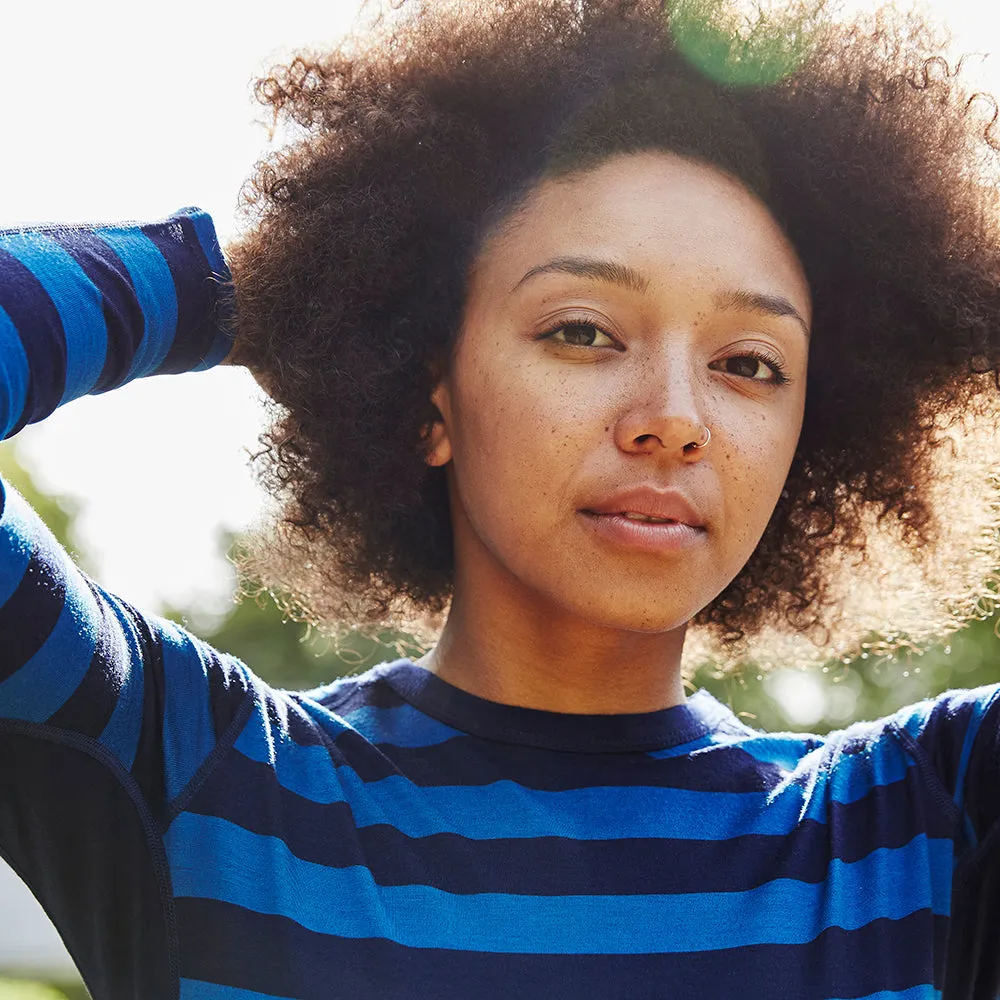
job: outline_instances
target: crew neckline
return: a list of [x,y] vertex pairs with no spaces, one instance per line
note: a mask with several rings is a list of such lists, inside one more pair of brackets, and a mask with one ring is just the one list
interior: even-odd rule
[[410,660],[403,659],[378,666],[371,672],[408,703],[430,717],[468,734],[497,742],[570,752],[596,753],[637,752],[669,749],[700,738],[720,729],[744,729],[730,710],[704,690],[697,691],[682,704],[647,713],[585,714],[562,713],[511,705],[485,699],[458,688]]

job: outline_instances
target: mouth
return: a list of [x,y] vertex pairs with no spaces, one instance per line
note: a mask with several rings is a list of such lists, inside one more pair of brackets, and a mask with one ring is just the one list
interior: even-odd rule
[[664,518],[633,511],[609,512],[602,514],[598,512],[590,511],[584,511],[595,516],[619,516],[636,521],[655,524],[671,524],[684,523],[672,518]]
[[580,511],[585,523],[601,542],[615,547],[655,553],[666,553],[686,550],[703,542],[708,532],[703,526],[690,524],[676,519],[659,517],[636,511],[602,512],[584,509]]

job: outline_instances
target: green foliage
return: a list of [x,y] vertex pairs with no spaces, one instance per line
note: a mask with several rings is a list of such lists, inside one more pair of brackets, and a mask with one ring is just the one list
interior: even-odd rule
[[79,551],[73,531],[73,522],[80,509],[80,503],[71,497],[48,495],[38,487],[26,467],[19,459],[15,442],[9,440],[0,443],[0,476],[21,494],[39,515],[61,544],[69,551],[84,571],[88,568],[85,556]]
[[[292,690],[303,690],[319,686],[339,677],[363,672],[373,665],[400,656],[394,643],[398,637],[390,633],[383,634],[381,642],[354,632],[338,644],[320,635],[303,623],[289,620],[269,596],[264,593],[256,598],[244,598],[216,625],[196,630],[201,637],[218,649],[236,655],[272,685]],[[173,611],[169,616],[188,627],[187,615],[182,611]]]
[[[408,654],[400,649],[405,637],[387,631],[374,638],[353,631],[337,643],[301,622],[288,617],[267,592],[235,599],[230,610],[221,620],[199,624],[195,609],[168,609],[165,614],[221,651],[237,656],[257,674],[273,686],[290,690],[309,690],[344,676],[361,673],[375,665]],[[220,548],[232,562],[241,539],[224,533],[219,540]]]
[[791,717],[774,694],[786,676],[745,673],[741,676],[721,678],[706,669],[694,677],[695,686],[708,688],[720,701],[727,704],[751,726],[769,731],[804,730],[820,733],[843,727],[855,720],[880,718],[902,707],[936,695],[951,688],[970,688],[997,682],[1000,678],[1000,641],[996,633],[1000,618],[995,616],[985,621],[974,622],[922,654],[900,655],[893,659],[863,655],[847,662],[835,661],[809,674],[809,681],[818,683],[823,711],[815,722],[800,722]]
[[0,979],[0,1000],[84,1000],[88,995],[82,987],[74,986],[60,988],[36,981],[5,979]]

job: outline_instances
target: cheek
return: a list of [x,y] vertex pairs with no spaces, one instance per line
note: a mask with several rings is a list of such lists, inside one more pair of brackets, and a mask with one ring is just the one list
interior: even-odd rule
[[741,548],[752,547],[758,542],[780,496],[797,443],[801,420],[790,407],[791,412],[744,414],[736,432],[720,443],[720,464],[728,514],[727,523],[732,526],[734,543]]
[[455,455],[455,477],[473,521],[475,510],[487,509],[507,522],[516,522],[520,531],[527,526],[529,510],[548,509],[570,492],[581,463],[593,448],[605,424],[594,412],[587,413],[588,402],[575,396],[569,381],[547,376],[528,366],[514,366],[499,373],[480,371],[460,388]]

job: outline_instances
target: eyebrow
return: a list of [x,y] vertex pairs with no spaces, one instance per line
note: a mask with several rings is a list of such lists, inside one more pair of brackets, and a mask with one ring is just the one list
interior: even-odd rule
[[[556,258],[532,268],[510,289],[511,293],[531,278],[544,273],[564,273],[580,277],[589,278],[621,286],[638,293],[645,293],[649,287],[649,279],[639,271],[626,264],[579,256],[565,256]],[[713,301],[717,309],[735,308],[777,317],[790,317],[799,323],[808,338],[809,328],[805,320],[788,299],[782,296],[742,290],[730,290],[716,295]]]
[[510,289],[511,293],[532,277],[546,273],[565,273],[576,276],[594,279],[621,286],[639,293],[645,293],[649,286],[649,280],[638,271],[626,264],[579,256],[565,256],[556,258],[532,268]]
[[717,294],[713,301],[716,308],[720,309],[733,308],[779,317],[790,317],[797,321],[802,327],[807,339],[810,333],[808,325],[802,316],[789,300],[782,296],[761,293],[744,290],[731,290]]

